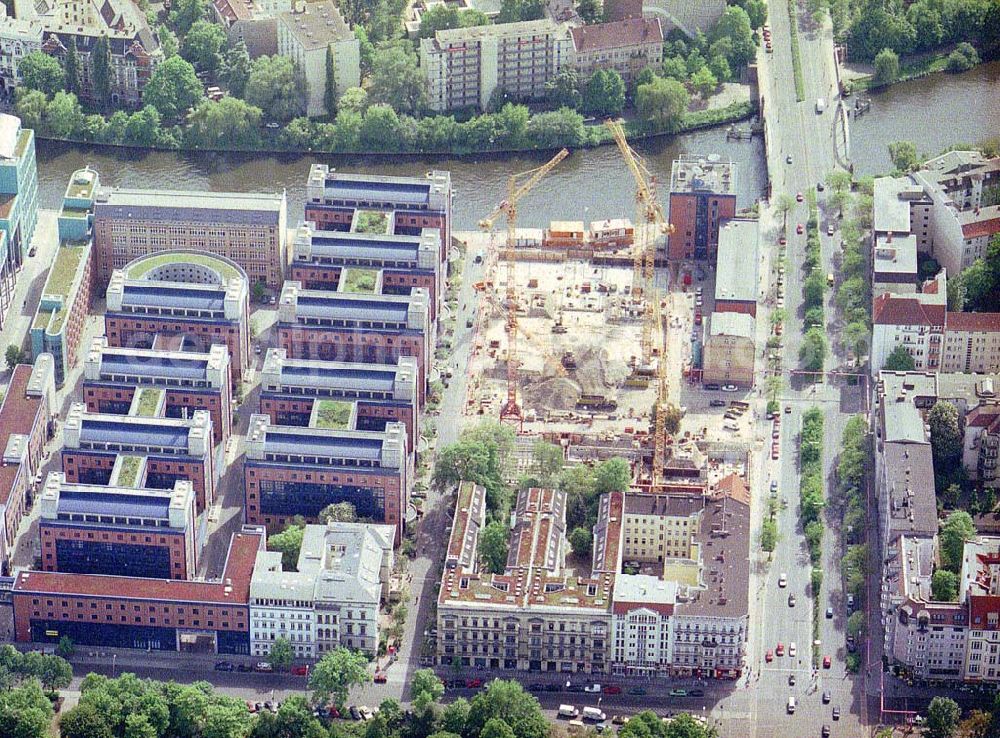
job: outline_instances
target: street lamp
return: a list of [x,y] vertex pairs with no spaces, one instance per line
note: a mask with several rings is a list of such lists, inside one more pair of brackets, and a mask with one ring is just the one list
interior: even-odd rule
[[117,654],[113,652],[112,657],[112,678],[115,678],[116,674],[116,660]]

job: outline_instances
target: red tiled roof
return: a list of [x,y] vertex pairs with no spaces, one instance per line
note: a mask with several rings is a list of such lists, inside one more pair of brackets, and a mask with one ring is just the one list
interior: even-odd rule
[[[42,398],[27,396],[26,390],[33,368],[29,365],[22,364],[15,367],[0,410],[0,428],[3,432],[0,436],[0,446],[5,447],[10,434],[20,434],[29,435],[36,422],[42,406]],[[20,468],[19,464],[0,464],[0,504],[6,505],[12,488]]]
[[616,599],[611,610],[616,614],[626,614],[633,610],[646,609],[668,617],[674,615],[675,605],[668,603],[636,602],[624,602]]
[[986,236],[991,236],[1000,233],[1000,218],[992,218],[994,219],[981,220],[965,224],[962,227],[963,238],[970,239]]
[[715,490],[717,494],[723,495],[748,505],[750,504],[750,491],[744,479],[735,473],[731,473],[719,481],[716,486]]
[[1000,405],[992,404],[981,404],[969,411],[965,422],[967,427],[976,427],[989,428],[1000,416]]
[[968,312],[947,312],[947,330],[974,332],[1000,332],[1000,313]]
[[969,623],[970,627],[977,630],[996,630],[1000,629],[1000,625],[988,625],[988,613],[1000,613],[1000,596],[992,595],[973,595],[969,597],[969,614],[970,618]]
[[[263,537],[256,533],[241,532],[233,535],[222,580],[209,582],[36,571],[23,571],[18,573],[14,586],[14,595],[35,593],[177,602],[198,602],[232,604],[248,604],[250,583],[257,554]],[[231,583],[231,589],[227,594],[227,581]]]
[[910,297],[901,297],[887,292],[875,298],[873,306],[873,323],[879,325],[916,325],[943,326],[945,322],[946,307],[942,305],[928,305],[923,303],[918,299]]
[[662,43],[663,35],[659,20],[655,18],[632,18],[624,20],[572,28],[571,33],[577,52],[620,48],[649,43]]

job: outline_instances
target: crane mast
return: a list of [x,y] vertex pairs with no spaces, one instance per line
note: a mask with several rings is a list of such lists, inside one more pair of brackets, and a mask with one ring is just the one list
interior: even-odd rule
[[567,149],[563,149],[544,165],[534,169],[511,175],[508,181],[507,197],[487,216],[478,223],[482,230],[491,230],[498,216],[503,215],[506,221],[506,263],[505,267],[506,285],[505,301],[507,314],[506,319],[507,354],[506,370],[507,392],[506,399],[500,410],[500,420],[520,425],[523,421],[523,413],[518,400],[518,382],[517,333],[518,329],[515,257],[517,214],[519,201],[570,153]]

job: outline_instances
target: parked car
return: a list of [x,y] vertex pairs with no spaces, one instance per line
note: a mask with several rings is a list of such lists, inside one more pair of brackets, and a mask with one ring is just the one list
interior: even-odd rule
[[352,719],[359,722],[362,718],[361,714],[357,706],[352,705],[349,709],[349,713]]
[[631,695],[642,696],[647,694],[647,690],[642,687],[631,687],[627,689],[627,694]]
[[601,685],[596,683],[592,685],[588,685],[584,687],[584,693],[601,693],[602,689]]
[[470,678],[465,681],[465,688],[470,689],[478,689],[482,687],[482,680],[477,678]]
[[364,721],[369,721],[374,719],[374,714],[372,710],[366,706],[360,706],[358,709],[361,716]]
[[298,676],[307,676],[309,673],[309,665],[298,664],[300,665],[293,665],[291,668],[291,674]]
[[833,608],[831,607],[827,607],[826,610],[826,618],[828,619],[832,619],[833,617]]
[[246,703],[247,708],[250,713],[255,713],[259,710],[256,705],[253,701],[247,700]]
[[795,642],[790,642],[788,650],[789,657],[795,657],[797,652],[797,647]]
[[796,202],[801,203],[804,201],[804,196],[802,192],[798,192],[796,195]]
[[234,671],[235,667],[233,663],[225,661],[220,661],[215,663],[214,668],[216,671],[220,671],[229,672]]
[[683,689],[676,688],[669,691],[669,696],[674,697],[686,697],[688,694],[687,690]]
[[376,672],[373,678],[374,683],[383,684],[387,682],[387,678],[384,672]]
[[609,695],[618,695],[622,693],[621,687],[617,685],[604,685],[603,689],[603,693]]
[[726,403],[723,399],[714,399],[709,402],[711,407],[725,407]]
[[774,658],[774,654],[772,650],[768,650],[765,655],[765,659],[766,663],[769,663],[773,662]]
[[273,666],[268,662],[258,662],[254,667],[255,672],[268,673],[273,672]]
[[785,647],[783,643],[779,642],[776,648],[776,656],[780,657],[784,656],[785,651]]
[[828,655],[823,656],[822,664],[824,669],[830,669],[832,665],[831,657]]
[[839,720],[841,712],[839,707],[834,707],[832,711],[832,716],[834,720]]
[[705,693],[703,689],[696,688],[688,691],[688,696],[693,697],[703,697]]
[[788,599],[788,606],[791,607],[795,607],[796,601],[794,594],[789,594]]
[[828,724],[823,724],[821,731],[821,738],[830,738],[831,733],[830,728]]
[[529,691],[534,692],[542,692],[546,690],[546,685],[542,683],[533,683],[528,686]]
[[804,233],[804,225],[800,223],[796,225],[796,233],[800,235]]
[[735,385],[731,384],[726,384],[721,387],[722,392],[737,392],[739,388]]
[[716,391],[720,389],[720,385],[717,383],[703,383],[703,390]]
[[791,686],[795,686],[796,682],[796,678],[794,673],[790,673],[788,677],[788,685]]
[[831,700],[831,692],[828,690],[822,693],[822,704],[828,704]]

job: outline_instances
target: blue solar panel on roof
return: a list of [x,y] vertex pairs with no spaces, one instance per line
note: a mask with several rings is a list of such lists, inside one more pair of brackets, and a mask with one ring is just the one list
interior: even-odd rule
[[96,514],[167,519],[169,510],[170,498],[167,494],[154,496],[134,495],[94,491],[61,491],[59,499],[58,512],[69,514]]
[[297,313],[304,316],[338,318],[350,320],[375,320],[395,322],[405,322],[408,310],[408,304],[404,302],[397,302],[369,300],[352,300],[333,297],[322,297],[303,295],[297,299]]
[[[339,381],[345,386],[352,385],[359,389],[388,391],[393,389],[396,373],[391,371],[358,369],[346,369],[323,367],[284,366],[282,370],[282,380],[290,380],[299,379],[314,380],[314,384],[328,384]],[[310,382],[298,382],[309,387]]]
[[162,425],[154,423],[146,424],[123,423],[84,418],[81,431],[81,440],[88,442],[144,445],[160,447],[187,447],[188,428]]
[[283,454],[327,456],[357,459],[376,460],[380,458],[382,442],[378,439],[361,438],[354,436],[334,436],[324,434],[320,431],[316,431],[316,435],[296,434],[270,430],[266,433],[265,444],[265,452]]
[[319,238],[313,237],[311,248],[313,254],[327,256],[333,258],[358,258],[362,257],[377,260],[408,260],[412,261],[417,258],[419,239],[403,242],[353,239],[347,238]]
[[157,307],[165,307],[195,309],[200,310],[222,310],[224,306],[224,300],[225,292],[221,290],[199,290],[180,288],[127,285],[124,291],[124,304]]
[[334,179],[326,181],[326,194],[331,197],[351,201],[371,201],[413,204],[426,204],[429,200],[430,184],[425,184],[385,181],[381,182],[349,181]]
[[117,354],[104,354],[102,358],[102,372],[115,373],[126,373],[138,376],[159,376],[166,374],[178,378],[205,378],[207,371],[207,363],[200,359],[191,359],[169,358],[158,356],[128,356]]

